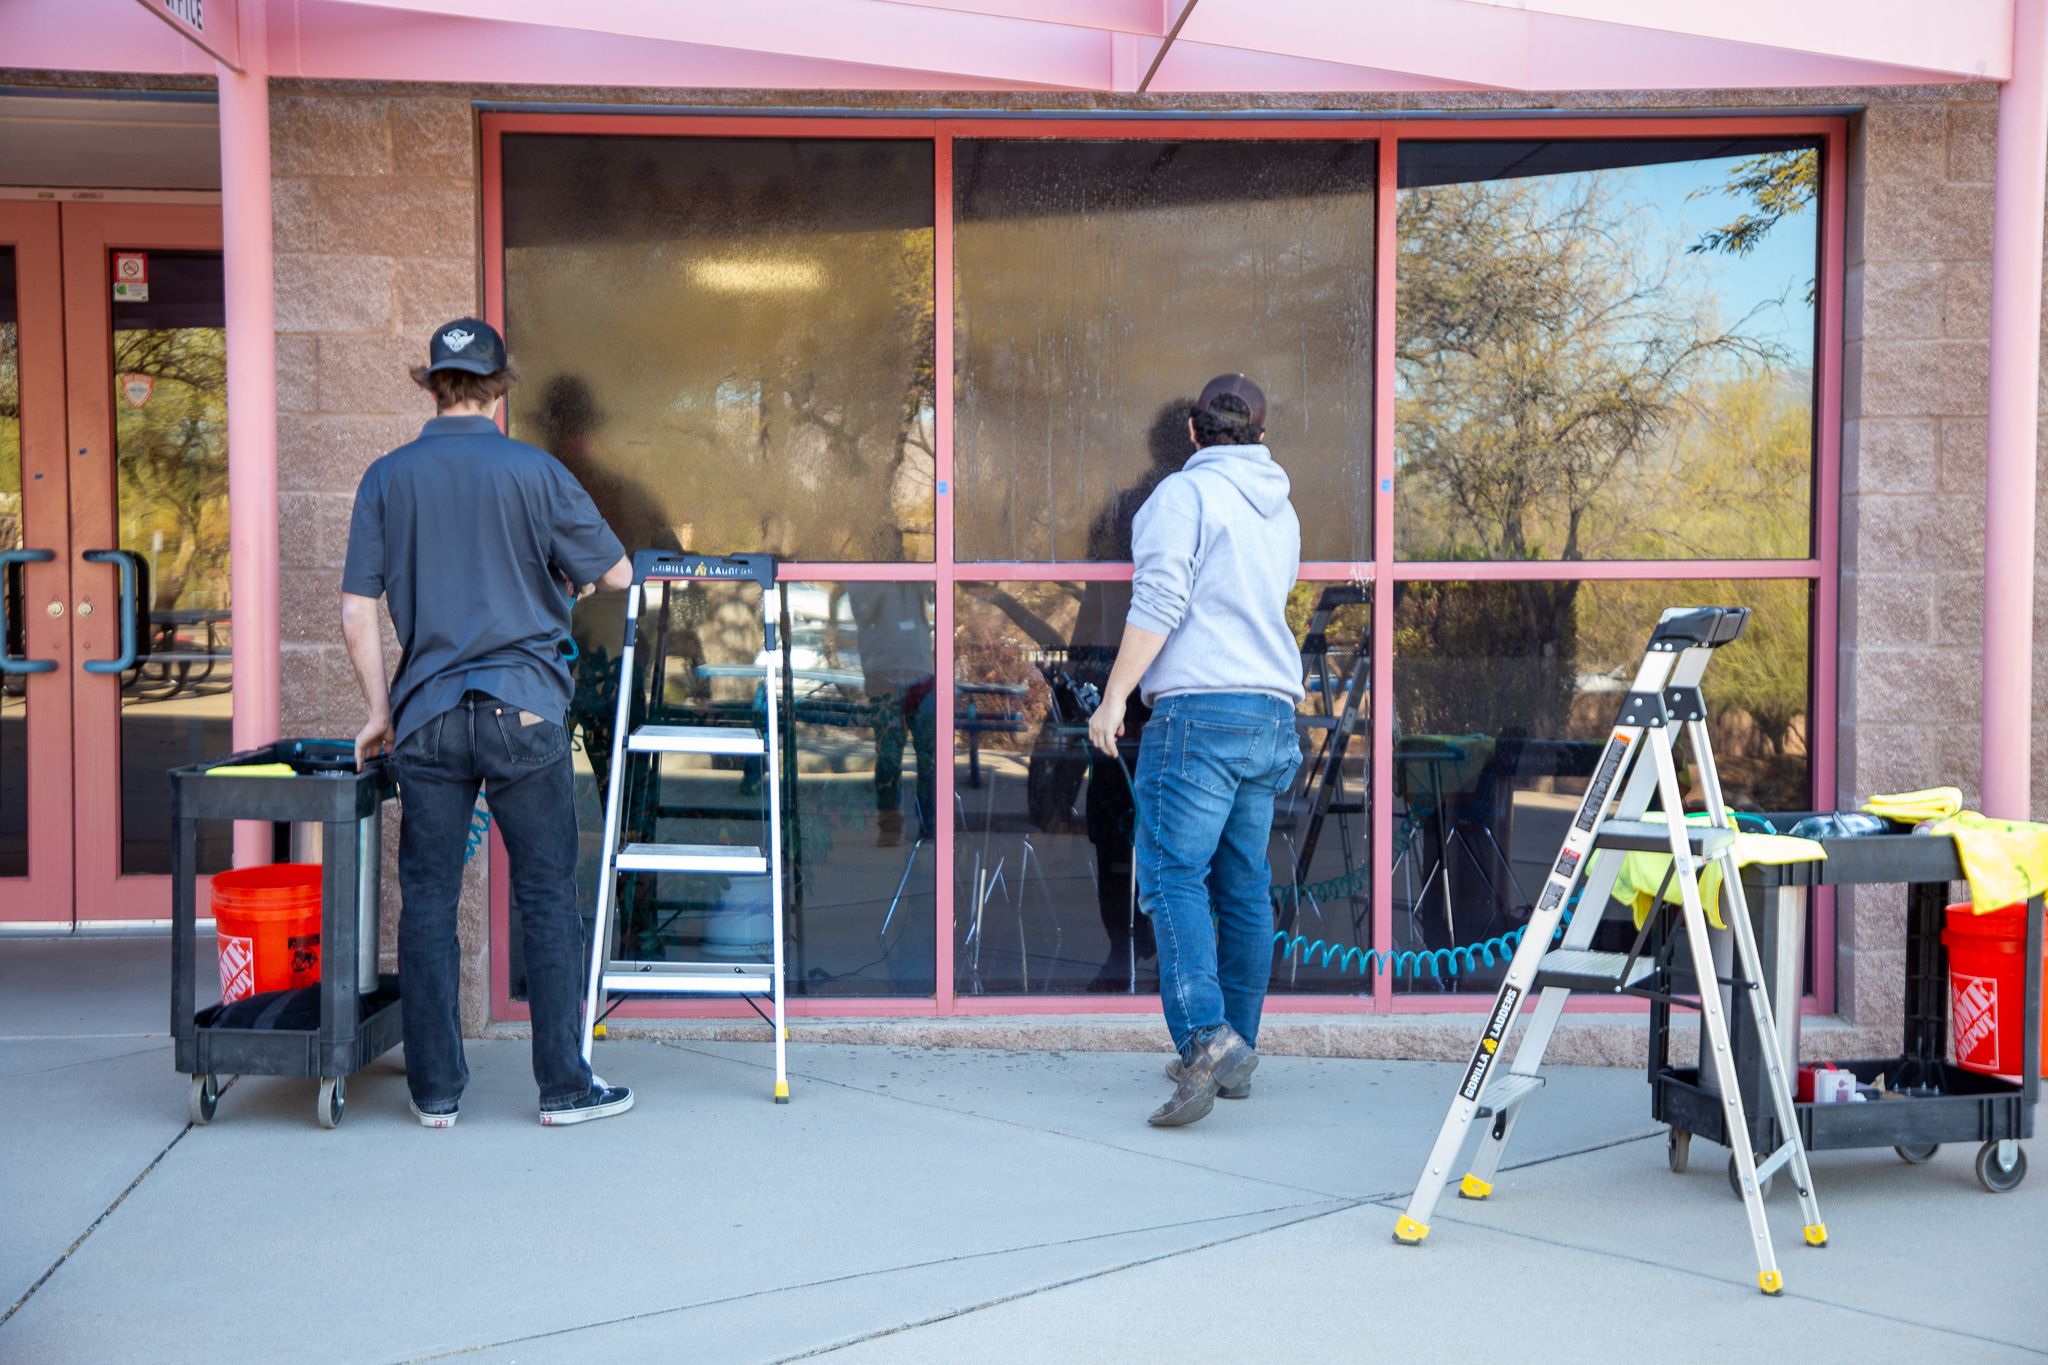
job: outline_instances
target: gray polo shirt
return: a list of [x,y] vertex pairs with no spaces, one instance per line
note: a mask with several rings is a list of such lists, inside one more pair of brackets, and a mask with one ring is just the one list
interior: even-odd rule
[[390,689],[397,741],[459,702],[465,690],[480,690],[553,721],[565,718],[574,690],[559,643],[569,638],[572,599],[562,580],[589,585],[619,561],[625,551],[581,486],[554,457],[534,446],[509,439],[485,416],[457,416],[428,420],[419,438],[373,463],[356,495],[342,586],[346,593],[387,600],[403,655]]

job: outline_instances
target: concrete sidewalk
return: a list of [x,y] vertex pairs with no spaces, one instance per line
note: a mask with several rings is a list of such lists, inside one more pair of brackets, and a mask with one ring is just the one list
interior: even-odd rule
[[430,1133],[410,1118],[398,1053],[354,1078],[342,1127],[317,1129],[311,1081],[250,1077],[232,1084],[212,1126],[190,1129],[164,1032],[164,948],[0,940],[0,1104],[13,1123],[0,1173],[0,1302],[0,1361],[776,1361],[823,1353],[858,1361],[1350,1361],[1393,1350],[1458,1361],[1496,1353],[1537,1361],[1750,1358],[1772,1348],[1823,1361],[2019,1361],[2048,1357],[2046,1177],[1999,1197],[1978,1188],[1963,1147],[1911,1168],[1886,1150],[1815,1157],[1831,1247],[1801,1247],[1796,1204],[1780,1191],[1769,1204],[1788,1292],[1762,1298],[1720,1149],[1696,1143],[1689,1175],[1670,1175],[1640,1071],[1559,1067],[1517,1131],[1511,1165],[1488,1204],[1445,1201],[1425,1248],[1395,1246],[1390,1228],[1444,1112],[1454,1065],[1273,1056],[1259,1070],[1253,1096],[1184,1131],[1151,1131],[1142,1117],[1165,1093],[1160,1054],[1003,1052],[836,1045],[792,1048],[792,1104],[772,1105],[766,1045],[710,1041],[603,1043],[599,1069],[640,1096],[629,1116],[560,1131],[539,1127],[524,1042],[488,1039],[470,1046],[473,1081],[457,1128]]

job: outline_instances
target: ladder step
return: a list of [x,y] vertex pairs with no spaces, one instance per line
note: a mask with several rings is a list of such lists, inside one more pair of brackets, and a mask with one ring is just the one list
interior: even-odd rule
[[1637,957],[1624,982],[1623,975],[1629,956],[1623,953],[1572,949],[1556,949],[1544,955],[1532,984],[1535,989],[1558,987],[1577,991],[1616,992],[1636,984],[1655,970],[1655,962],[1648,956]]
[[[1608,820],[1602,824],[1596,834],[1593,847],[1635,852],[1670,853],[1669,828],[1662,822],[1622,820]],[[1686,829],[1691,853],[1697,857],[1713,857],[1734,841],[1735,831],[1687,825]]]
[[1475,1117],[1483,1118],[1498,1115],[1544,1086],[1546,1080],[1542,1076],[1510,1073],[1496,1082],[1489,1083],[1484,1090]]
[[763,738],[752,730],[730,727],[642,725],[630,734],[627,747],[631,752],[654,753],[688,753],[726,755],[760,755],[766,750]]
[[742,846],[633,843],[621,848],[614,860],[615,869],[624,872],[705,872],[729,875],[761,874],[768,870],[767,861],[758,848]]
[[604,991],[614,994],[672,995],[677,994],[773,994],[775,976],[772,963],[716,963],[642,962],[615,960],[607,963],[601,978]]

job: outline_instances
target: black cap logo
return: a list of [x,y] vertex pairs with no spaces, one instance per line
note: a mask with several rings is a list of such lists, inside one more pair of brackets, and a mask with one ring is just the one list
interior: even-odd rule
[[464,317],[443,325],[430,339],[429,370],[456,369],[483,375],[491,374],[505,365],[506,353],[502,339],[496,330],[482,320]]

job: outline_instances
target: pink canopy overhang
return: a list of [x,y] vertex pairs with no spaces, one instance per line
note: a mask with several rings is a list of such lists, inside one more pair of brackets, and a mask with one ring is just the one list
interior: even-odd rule
[[1716,0],[1715,4],[1641,0],[776,0],[377,0],[0,0],[0,66],[142,72],[211,71],[211,60],[149,13],[200,12],[223,42],[250,39],[236,66],[273,74],[336,78],[755,88],[1137,91],[1171,93],[1519,91],[1833,87],[2008,79],[2012,63],[2012,0]]
[[[0,68],[219,76],[230,355],[230,485],[237,668],[235,742],[242,747],[276,738],[279,713],[276,485],[267,77],[715,89],[1148,92],[1156,96],[1244,93],[1821,90],[1982,80],[2001,82],[1993,256],[1986,509],[1982,807],[1994,815],[2025,819],[2031,804],[2034,537],[2044,192],[2048,176],[2048,0],[1176,0],[459,0],[0,0]],[[262,859],[264,834],[238,836],[238,861]]]

